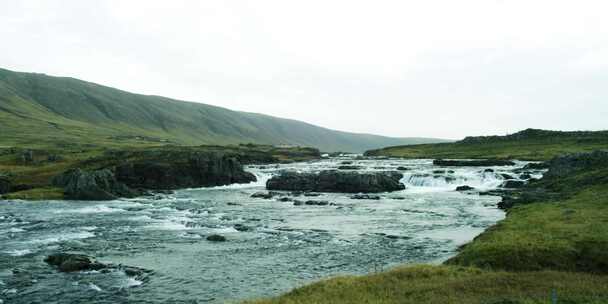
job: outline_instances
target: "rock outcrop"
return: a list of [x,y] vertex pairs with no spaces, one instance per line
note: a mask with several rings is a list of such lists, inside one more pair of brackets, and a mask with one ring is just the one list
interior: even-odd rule
[[447,160],[437,159],[433,161],[433,165],[440,166],[477,166],[475,167],[484,166],[512,166],[516,164],[512,161],[506,160],[495,159],[479,160]]
[[463,191],[463,192],[475,190],[475,188],[467,185],[464,185],[456,187],[455,191]]
[[81,254],[65,253],[56,253],[48,256],[43,260],[48,264],[54,266],[61,272],[66,272],[89,271],[96,270],[107,271],[114,270],[123,271],[128,277],[136,277],[140,279],[145,279],[145,274],[151,274],[152,271],[137,267],[121,265],[100,263],[93,258],[89,256]]
[[71,169],[57,176],[53,180],[53,185],[64,189],[64,194],[66,199],[75,200],[111,200],[120,197],[133,197],[139,195],[140,193],[131,189],[124,184],[118,181],[110,170],[106,169],[91,171],[85,171],[77,168]]
[[382,198],[378,195],[361,194],[357,194],[352,196],[349,198],[356,200],[379,200]]
[[226,237],[217,234],[213,234],[206,237],[207,240],[213,242],[223,242],[227,241]]
[[115,170],[117,180],[133,188],[139,188],[157,190],[177,189],[182,188],[215,186],[226,185],[236,183],[245,183],[256,181],[256,177],[252,174],[243,170],[243,166],[236,158],[209,153],[201,153],[190,156],[187,160],[177,160],[173,162],[165,161],[160,161],[132,162],[118,165]]
[[[608,181],[608,151],[596,151],[589,153],[578,153],[564,156],[556,157],[547,162],[543,163],[543,167],[548,167],[548,171],[543,176],[540,180],[531,179],[530,182],[517,189],[504,193],[502,200],[498,205],[499,208],[508,209],[516,205],[555,200],[556,201],[562,200],[572,196],[581,190],[591,185],[604,184]],[[538,169],[543,168],[539,166]]]
[[10,192],[11,188],[11,182],[8,176],[0,175],[0,194],[4,194]]
[[97,262],[88,256],[80,254],[61,253],[58,253],[47,256],[44,261],[48,264],[58,267],[58,270],[62,272],[71,272],[89,270],[98,270],[103,269],[108,267],[107,265]]
[[381,172],[365,173],[338,171],[332,170],[315,173],[307,173],[285,172],[270,179],[266,185],[269,190],[303,191],[326,192],[357,193],[373,193],[395,191],[405,189],[405,186],[399,182],[403,175],[397,172]]

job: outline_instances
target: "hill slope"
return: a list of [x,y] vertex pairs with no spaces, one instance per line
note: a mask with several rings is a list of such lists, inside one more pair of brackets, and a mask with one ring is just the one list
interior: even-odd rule
[[492,158],[531,160],[547,160],[560,155],[579,152],[588,152],[596,150],[608,149],[608,131],[574,131],[570,132],[528,129],[506,136],[492,136],[468,137],[460,141],[452,143],[427,144],[403,146],[396,146],[367,151],[365,154],[369,156],[385,156],[411,158],[458,158],[462,159],[473,158],[485,159]]
[[198,144],[234,144],[251,142],[276,145],[285,144],[317,147],[323,151],[337,151],[362,152],[367,149],[398,144],[415,144],[442,141],[428,138],[394,138],[336,131],[293,120],[278,118],[260,114],[233,111],[223,108],[197,103],[180,101],[162,97],[135,94],[71,78],[47,76],[43,74],[23,73],[0,69],[0,127],[3,131],[0,145],[54,144],[93,143],[111,145],[121,144],[167,142],[189,145]]

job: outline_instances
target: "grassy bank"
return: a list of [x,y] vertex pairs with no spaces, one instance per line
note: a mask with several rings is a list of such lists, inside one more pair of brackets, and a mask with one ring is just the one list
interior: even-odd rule
[[569,132],[549,131],[528,129],[508,136],[468,137],[461,141],[450,143],[414,145],[408,146],[397,146],[367,151],[366,156],[383,156],[409,158],[458,159],[489,159],[493,158],[504,159],[537,160],[541,161],[548,160],[556,156],[580,152],[589,152],[608,148],[608,132],[604,131],[592,132]]
[[524,272],[491,271],[468,267],[446,266],[426,266],[422,265],[399,268],[383,273],[356,277],[340,277],[312,284],[292,291],[278,298],[246,302],[252,304],[349,303],[407,304],[428,303],[486,303],[490,304],[525,303],[551,303],[551,294],[555,291],[561,303],[606,303],[608,291],[608,277],[584,273],[574,273],[550,271]]
[[257,304],[286,303],[551,303],[551,291],[556,290],[559,303],[608,303],[608,153],[596,153],[591,157],[560,158],[550,162],[550,170],[543,179],[532,183],[522,190],[512,194],[512,207],[508,210],[506,219],[492,227],[460,250],[459,254],[440,266],[425,265],[404,267],[378,274],[359,276],[339,277],[299,288],[277,298],[248,302]]

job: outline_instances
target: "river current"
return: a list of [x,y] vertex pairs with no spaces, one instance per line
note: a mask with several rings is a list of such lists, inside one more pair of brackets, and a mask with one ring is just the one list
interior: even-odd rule
[[[503,167],[468,167],[446,168],[433,166],[431,160],[358,160],[349,156],[313,162],[246,167],[258,177],[258,182],[209,188],[179,190],[171,194],[159,194],[154,197],[98,202],[58,201],[0,201],[0,304],[9,303],[220,303],[274,296],[315,280],[342,274],[365,274],[408,263],[439,263],[454,255],[459,247],[505,216],[496,206],[500,197],[455,192],[456,186],[467,185],[480,190],[493,190],[505,182],[501,173],[518,176],[512,172],[526,163]],[[350,194],[324,193],[316,197],[301,197],[296,199],[332,202],[325,206],[299,205],[281,201],[279,196],[271,199],[251,198],[252,194],[265,190],[265,181],[282,170],[314,171],[334,169],[346,161],[360,167],[359,171],[386,171],[405,166],[403,181],[407,190],[380,194],[380,200],[352,199]],[[153,271],[143,277],[129,277],[123,271],[62,273],[43,262],[44,257],[54,252],[70,252],[87,254],[103,262],[141,267]],[[227,238],[227,242],[209,242],[205,236],[219,233]]]

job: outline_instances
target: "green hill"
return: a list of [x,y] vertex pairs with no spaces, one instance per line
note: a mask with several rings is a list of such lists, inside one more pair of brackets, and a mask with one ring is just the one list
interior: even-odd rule
[[85,144],[119,145],[173,143],[182,145],[255,143],[264,144],[311,146],[330,152],[336,151],[361,152],[367,149],[391,145],[437,142],[442,140],[423,138],[394,138],[365,134],[359,134],[336,131],[293,120],[278,118],[260,114],[233,111],[228,109],[197,103],[180,101],[158,96],[150,96],[135,94],[72,78],[54,77],[41,74],[14,72],[0,68],[0,128],[2,132],[0,146],[62,145]]
[[490,136],[468,137],[460,141],[449,143],[428,144],[388,147],[380,149],[367,151],[366,156],[385,156],[409,158],[432,158],[479,159],[499,158],[508,159],[535,160],[547,160],[560,155],[579,152],[588,152],[596,150],[608,149],[608,131],[553,131],[533,129],[528,129],[506,136]]

